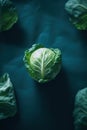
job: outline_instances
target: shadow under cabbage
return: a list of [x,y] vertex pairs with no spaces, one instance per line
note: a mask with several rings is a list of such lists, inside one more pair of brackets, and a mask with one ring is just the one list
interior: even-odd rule
[[84,43],[82,44],[86,44],[87,46],[87,30],[81,30],[83,31],[79,30],[78,29],[78,33],[80,40]]
[[16,126],[18,125],[19,121],[19,114],[17,112],[16,115],[14,117],[10,117],[6,119],[0,120],[0,130],[16,130]]
[[[58,76],[53,80],[47,83],[41,84],[40,84],[36,82],[35,81],[36,85],[36,86],[38,90],[39,95],[40,93],[41,102],[43,102],[45,109],[46,110],[48,110],[48,112],[54,123],[54,130],[58,129],[63,130],[74,130],[73,121],[72,113],[73,111],[73,103],[72,98],[70,94],[70,88],[67,78],[66,74],[63,68],[62,69]],[[52,125],[51,123],[48,124]]]
[[24,46],[24,44],[26,41],[26,32],[22,29],[20,25],[19,24],[21,23],[15,23],[17,24],[13,25],[14,26],[10,29],[6,31],[0,32],[0,43],[4,43],[10,45],[8,44],[13,44],[18,46],[22,46],[20,47]]

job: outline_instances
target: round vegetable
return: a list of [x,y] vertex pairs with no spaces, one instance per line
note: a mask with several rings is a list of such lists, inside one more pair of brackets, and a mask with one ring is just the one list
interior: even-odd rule
[[25,54],[23,59],[26,67],[28,71],[32,78],[33,78],[37,81],[41,83],[47,82],[55,78],[58,73],[60,72],[61,66],[61,51],[58,49],[46,48],[39,44],[34,44],[31,48],[25,51]]

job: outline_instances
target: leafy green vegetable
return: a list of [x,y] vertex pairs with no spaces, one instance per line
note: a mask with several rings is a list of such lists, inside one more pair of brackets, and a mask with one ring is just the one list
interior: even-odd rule
[[13,25],[17,22],[18,18],[16,10],[13,4],[10,0],[0,0],[0,32],[10,29]]
[[55,49],[49,48],[51,49],[46,48],[42,45],[38,44],[34,44],[31,48],[25,51],[25,54],[23,59],[26,67],[32,78],[33,78],[37,81],[41,83],[47,82],[55,78],[58,73],[60,72],[61,66],[61,51],[59,49]]
[[70,20],[74,25],[77,29],[82,30],[86,30],[87,28],[87,0],[70,0],[66,2],[65,7],[66,10],[70,16]]
[[17,112],[16,101],[14,93],[14,91],[12,83],[11,83],[9,75],[6,73],[0,78],[0,119],[5,119],[5,118],[14,116],[16,113]]
[[87,130],[87,88],[86,88],[79,90],[77,94],[76,93],[75,102],[75,106],[73,116],[74,114],[74,118],[75,130]]

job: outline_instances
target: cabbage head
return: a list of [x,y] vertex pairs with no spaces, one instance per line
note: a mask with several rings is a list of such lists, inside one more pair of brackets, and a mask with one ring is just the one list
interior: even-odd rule
[[73,114],[74,118],[74,120],[75,130],[87,130],[87,88],[85,88],[80,90],[79,90],[76,95],[75,100],[75,106]]
[[82,30],[87,30],[87,0],[68,0],[65,4],[65,8],[69,15],[69,18],[70,20],[77,29]]
[[49,81],[55,78],[58,73],[60,72],[61,66],[61,51],[58,49],[49,48],[45,48],[43,45],[39,44],[34,44],[31,48],[25,51],[25,54],[23,59],[26,67],[28,71],[32,78],[33,78],[40,83],[44,83]]
[[13,4],[10,0],[0,0],[0,32],[7,30],[8,30],[17,22],[18,18],[15,6]]

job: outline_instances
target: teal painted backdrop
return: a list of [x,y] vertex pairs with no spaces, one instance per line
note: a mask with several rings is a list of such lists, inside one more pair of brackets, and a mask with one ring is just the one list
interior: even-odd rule
[[[6,72],[8,72],[10,76],[14,86],[17,102],[18,108],[18,112],[15,117],[0,121],[0,130],[58,130],[74,130],[72,112],[73,112],[74,102],[75,95],[78,90],[82,88],[87,87],[87,38],[87,31],[79,31],[69,22],[67,14],[64,7],[66,0],[13,0],[14,3],[17,9],[18,14],[19,18],[18,22],[13,27],[13,28],[6,32],[0,33],[0,75]],[[45,47],[57,48],[61,49],[62,53],[62,68],[60,74],[52,81],[48,83],[42,85],[37,83],[31,78],[27,72],[23,62],[24,51],[29,48],[35,43],[42,43]]]

